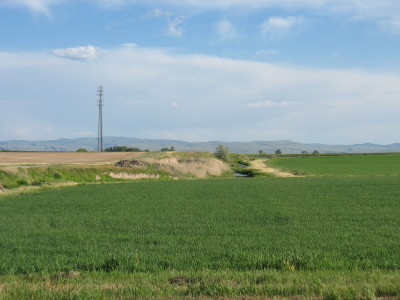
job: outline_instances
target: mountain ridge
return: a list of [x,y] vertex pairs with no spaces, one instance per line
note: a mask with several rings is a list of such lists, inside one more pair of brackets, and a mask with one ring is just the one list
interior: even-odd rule
[[[346,145],[333,145],[317,143],[302,143],[289,140],[271,141],[260,141],[240,142],[234,141],[230,142],[222,141],[194,142],[188,142],[179,140],[161,139],[147,139],[120,137],[112,137],[108,136],[103,139],[104,148],[118,145],[120,146],[135,147],[144,150],[156,151],[162,148],[173,146],[177,151],[200,151],[213,152],[218,144],[223,144],[230,148],[231,152],[246,154],[257,153],[260,149],[267,153],[274,153],[277,149],[281,149],[282,153],[290,154],[301,153],[302,151],[313,152],[315,149],[321,153],[366,153],[389,152],[400,152],[400,143],[395,143],[384,145],[369,143]],[[62,138],[55,140],[48,140],[30,141],[22,140],[0,141],[0,150],[21,151],[75,151],[80,148],[84,148],[90,151],[97,151],[97,138],[90,137],[74,138],[75,139]]]

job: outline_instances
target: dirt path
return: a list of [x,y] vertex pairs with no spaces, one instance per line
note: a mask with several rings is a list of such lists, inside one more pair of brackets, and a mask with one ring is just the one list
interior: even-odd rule
[[269,160],[262,159],[258,159],[251,162],[251,167],[260,171],[263,172],[272,174],[278,177],[303,177],[301,176],[297,176],[291,173],[282,171],[278,169],[267,166],[266,166],[265,162]]

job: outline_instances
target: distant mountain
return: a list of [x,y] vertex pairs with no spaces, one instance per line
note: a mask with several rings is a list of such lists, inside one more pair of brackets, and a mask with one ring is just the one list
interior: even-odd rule
[[[367,143],[363,144],[347,145],[306,144],[287,140],[277,141],[228,142],[221,141],[199,142],[188,142],[176,140],[156,139],[145,139],[118,137],[104,137],[104,148],[117,145],[122,146],[134,147],[142,149],[155,150],[160,150],[161,148],[174,146],[177,151],[203,151],[214,152],[215,148],[218,144],[223,144],[230,148],[231,152],[247,154],[256,153],[261,150],[267,153],[273,153],[280,148],[283,154],[300,153],[303,151],[312,152],[316,150],[322,153],[366,153],[389,152],[400,152],[400,143],[396,143],[387,145],[382,145]],[[0,142],[0,150],[3,149],[15,151],[75,151],[80,148],[84,148],[91,151],[97,151],[97,138],[78,138],[76,139],[63,139],[44,141],[26,141],[20,140]]]

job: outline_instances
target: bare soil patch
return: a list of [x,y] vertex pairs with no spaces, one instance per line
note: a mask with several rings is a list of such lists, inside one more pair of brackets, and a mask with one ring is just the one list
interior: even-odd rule
[[179,159],[176,157],[169,157],[158,160],[154,159],[147,159],[143,161],[151,164],[155,164],[160,166],[167,171],[178,172],[185,174],[190,174],[198,178],[203,178],[209,176],[220,176],[222,173],[230,170],[229,166],[224,163],[223,162],[213,158],[206,158],[184,159]]
[[143,154],[139,152],[90,152],[86,153],[76,152],[0,152],[0,165],[6,166],[9,165],[19,165],[42,164],[84,164],[107,163],[113,163],[117,161],[133,159],[134,157],[138,157]]
[[260,171],[263,172],[272,174],[278,177],[304,177],[302,176],[298,176],[291,173],[287,172],[274,168],[268,166],[264,163],[268,160],[263,159],[260,159],[252,161],[251,166],[251,167]]

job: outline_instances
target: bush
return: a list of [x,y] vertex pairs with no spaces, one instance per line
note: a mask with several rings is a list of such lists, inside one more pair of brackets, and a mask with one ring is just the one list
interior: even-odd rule
[[84,148],[79,148],[79,149],[75,151],[77,152],[88,152],[88,150]]
[[222,144],[220,144],[216,147],[215,152],[215,156],[220,159],[224,161],[228,161],[228,156],[230,151],[228,147]]

